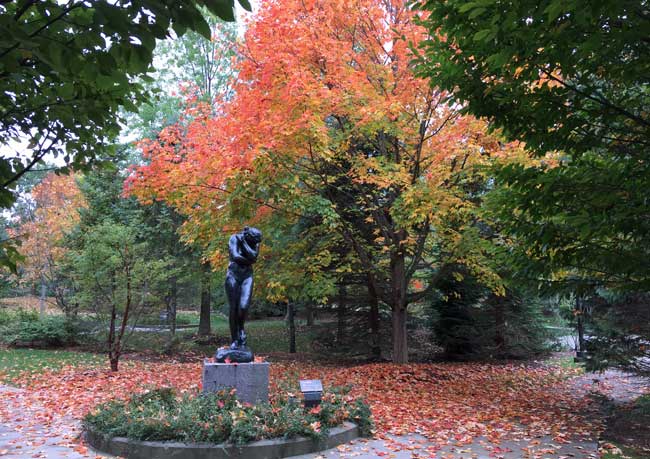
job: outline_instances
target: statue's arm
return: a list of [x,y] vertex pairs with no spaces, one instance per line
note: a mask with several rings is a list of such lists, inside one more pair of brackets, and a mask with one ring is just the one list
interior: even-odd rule
[[240,249],[237,238],[237,235],[232,235],[229,241],[229,254],[231,260],[244,265],[250,264],[250,262],[244,255]]
[[242,244],[243,248],[242,255],[246,257],[251,264],[255,262],[258,256],[260,244],[256,244],[250,245],[247,240],[243,237]]

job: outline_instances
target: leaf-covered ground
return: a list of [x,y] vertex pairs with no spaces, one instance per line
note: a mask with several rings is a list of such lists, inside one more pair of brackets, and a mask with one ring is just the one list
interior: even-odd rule
[[[329,366],[301,363],[271,362],[272,391],[280,390],[277,383],[287,378],[320,378],[326,384],[351,385],[355,394],[364,396],[370,402],[376,423],[376,436],[388,438],[392,434],[420,434],[434,444],[426,449],[428,454],[434,454],[437,448],[450,444],[460,446],[469,444],[478,437],[486,438],[495,445],[506,438],[534,443],[536,437],[551,436],[556,444],[580,440],[593,439],[602,428],[598,416],[594,415],[594,405],[586,393],[578,390],[570,378],[578,373],[575,369],[539,364],[412,364],[408,365],[374,364],[351,366]],[[200,389],[201,363],[159,363],[130,361],[123,364],[119,373],[112,373],[102,368],[68,366],[14,378],[14,382],[28,390],[19,395],[8,393],[0,393],[0,418],[11,419],[19,403],[27,413],[21,421],[26,429],[31,424],[48,425],[72,435],[78,420],[99,403],[115,397],[124,397],[152,386],[174,386],[182,390],[194,391]],[[30,411],[29,405],[39,408]]]

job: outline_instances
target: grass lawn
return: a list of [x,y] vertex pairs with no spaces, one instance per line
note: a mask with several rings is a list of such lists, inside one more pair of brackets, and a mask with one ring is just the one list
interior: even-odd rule
[[56,370],[69,365],[92,365],[105,364],[107,357],[96,354],[81,352],[57,350],[29,349],[0,349],[0,382],[9,383],[22,372],[34,373],[43,371],[47,369]]
[[558,357],[552,357],[548,359],[549,363],[557,365],[562,368],[567,369],[579,369],[584,368],[582,363],[576,362],[574,360],[574,356],[572,352],[570,355],[562,355]]
[[[247,322],[246,327],[249,338],[248,345],[258,354],[265,354],[279,352],[289,352],[289,339],[287,327],[284,320],[257,320]],[[230,344],[230,335],[228,321],[221,315],[213,314],[211,322],[212,328],[212,333],[216,338],[217,344],[200,344],[200,340],[195,340],[197,329],[179,329],[176,334],[177,340],[176,348],[180,352],[195,352],[208,356],[214,353],[217,346]],[[169,338],[168,332],[134,332],[129,336],[126,347],[128,351],[160,353],[164,350]],[[308,329],[297,324],[296,338],[297,352],[310,352],[311,334]]]

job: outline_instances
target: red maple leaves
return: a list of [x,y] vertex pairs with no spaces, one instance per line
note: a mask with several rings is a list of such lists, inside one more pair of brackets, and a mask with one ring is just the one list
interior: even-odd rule
[[[351,385],[353,396],[364,396],[370,403],[377,428],[377,436],[384,438],[388,434],[419,433],[441,447],[450,443],[461,445],[468,444],[480,436],[497,445],[503,438],[526,439],[550,434],[558,444],[579,437],[592,438],[601,426],[589,416],[590,399],[576,393],[568,377],[572,375],[571,371],[543,365],[503,364],[414,364],[406,365],[378,364],[342,366],[279,362],[271,364],[271,393],[277,393],[287,375],[297,375],[301,378],[320,378],[326,385]],[[182,391],[197,391],[200,387],[201,363],[147,363],[126,361],[119,373],[101,369],[68,367],[58,371],[46,371],[41,374],[22,377],[19,381],[29,392],[22,397],[22,403],[38,403],[46,409],[32,415],[45,424],[69,416],[79,419],[98,404],[112,398],[124,398],[151,387],[173,386]]]

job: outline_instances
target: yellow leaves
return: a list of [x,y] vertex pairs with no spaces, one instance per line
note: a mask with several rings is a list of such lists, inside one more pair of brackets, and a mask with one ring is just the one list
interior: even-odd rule
[[282,283],[275,281],[270,281],[266,283],[267,291],[267,296],[266,294],[268,300],[274,302],[278,302],[287,301],[286,292],[286,287]]
[[234,424],[236,424],[240,421],[242,421],[246,419],[246,414],[242,409],[238,409],[229,412]]
[[58,262],[65,255],[65,250],[61,244],[63,238],[79,221],[79,210],[87,205],[77,185],[75,175],[58,175],[51,173],[44,178],[42,182],[34,187],[32,194],[36,207],[32,220],[26,221],[21,224],[18,234],[26,236],[21,247],[21,252],[26,258],[23,266],[26,280],[34,280],[47,273],[49,264]]
[[549,72],[544,71],[540,72],[540,78],[536,81],[531,84],[531,89],[539,89],[546,85],[549,88],[563,87],[561,71],[559,67]]
[[388,161],[380,157],[361,157],[355,158],[354,165],[350,170],[349,174],[356,183],[362,184],[373,185],[380,189],[387,189],[392,187],[401,188],[407,186],[411,180],[411,176],[406,166],[402,164]]
[[354,272],[351,266],[348,265],[346,266],[337,267],[335,270],[334,268],[334,272],[339,274],[352,273]]
[[517,67],[515,70],[514,74],[514,78],[517,79],[521,73],[525,70],[526,66],[522,66],[524,67]]
[[313,269],[314,272],[318,272],[321,267],[327,267],[332,261],[333,257],[332,253],[328,250],[321,250],[309,256],[309,264]]

